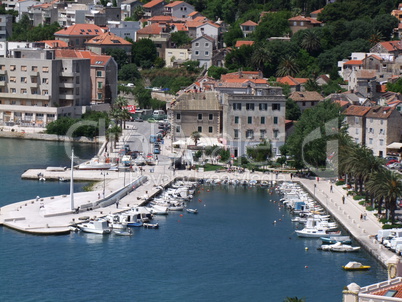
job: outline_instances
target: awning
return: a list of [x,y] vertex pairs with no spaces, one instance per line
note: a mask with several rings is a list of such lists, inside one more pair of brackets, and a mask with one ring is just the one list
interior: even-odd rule
[[388,148],[386,149],[398,149],[402,148],[402,143],[394,142],[392,143],[386,147]]

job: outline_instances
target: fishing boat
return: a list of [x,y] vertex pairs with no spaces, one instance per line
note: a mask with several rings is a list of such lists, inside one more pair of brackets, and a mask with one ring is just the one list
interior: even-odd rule
[[196,209],[192,209],[188,208],[190,209],[186,209],[187,212],[193,214],[197,214],[198,212],[198,210]]
[[355,271],[368,270],[372,267],[370,266],[360,264],[362,263],[352,261],[341,267],[344,268],[342,269],[349,271]]
[[77,226],[81,231],[89,233],[104,234],[109,234],[111,233],[111,229],[109,228],[108,221],[104,219],[100,218],[99,218],[95,220],[90,220],[90,221],[78,224],[77,225]]

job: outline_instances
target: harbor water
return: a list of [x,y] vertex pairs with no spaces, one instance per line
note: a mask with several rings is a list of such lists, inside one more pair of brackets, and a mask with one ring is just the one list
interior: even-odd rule
[[[188,206],[199,210],[197,215],[181,212],[173,212],[165,217],[160,216],[155,219],[161,227],[157,230],[137,228],[132,237],[76,233],[60,236],[35,236],[18,232],[4,227],[0,227],[0,301],[214,301],[282,301],[287,297],[304,298],[308,301],[342,301],[342,287],[354,282],[362,286],[386,280],[386,270],[363,250],[357,253],[331,253],[317,250],[320,244],[318,239],[299,239],[294,232],[296,225],[291,222],[291,215],[279,202],[280,197],[270,189],[223,186],[202,186]],[[0,206],[38,196],[48,196],[69,193],[69,183],[26,181],[19,178],[26,169],[50,166],[69,166],[69,160],[62,143],[0,139],[0,169],[1,173]],[[353,260],[372,266],[371,271],[345,272],[340,267]],[[74,150],[80,156],[90,158],[96,151],[95,145],[77,145]],[[84,183],[77,183],[75,190],[82,190]]]

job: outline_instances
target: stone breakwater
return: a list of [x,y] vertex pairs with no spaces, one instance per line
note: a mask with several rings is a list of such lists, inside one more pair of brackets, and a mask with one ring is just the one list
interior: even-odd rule
[[0,138],[26,139],[31,140],[55,141],[64,142],[72,142],[101,144],[105,141],[105,137],[96,137],[92,139],[86,137],[82,137],[74,138],[67,136],[62,136],[51,134],[47,134],[40,132],[27,132],[19,130],[20,131],[0,131]]

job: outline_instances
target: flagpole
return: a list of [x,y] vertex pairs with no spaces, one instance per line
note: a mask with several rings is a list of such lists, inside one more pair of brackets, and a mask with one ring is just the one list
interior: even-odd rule
[[70,194],[71,210],[74,210],[74,194],[73,181],[73,177],[74,159],[74,152],[72,148],[71,166],[71,171],[70,188]]

